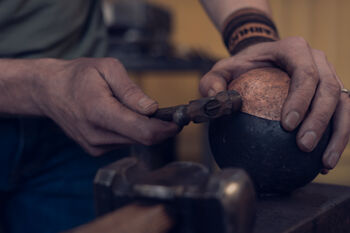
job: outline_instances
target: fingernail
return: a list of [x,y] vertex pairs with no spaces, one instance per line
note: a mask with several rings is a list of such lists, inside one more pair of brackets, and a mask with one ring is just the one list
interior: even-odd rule
[[147,113],[152,113],[157,109],[157,105],[156,101],[153,100],[148,97],[144,97],[140,99],[138,103],[141,108]]
[[224,87],[222,86],[223,85],[217,82],[215,82],[212,86],[208,92],[208,96],[213,96],[219,93],[219,92],[223,91]]
[[208,96],[214,96],[216,93],[214,89],[210,89],[208,92]]
[[312,151],[313,150],[316,143],[316,140],[317,136],[315,132],[313,131],[307,131],[302,137],[300,140],[300,142],[308,151]]
[[287,130],[291,130],[295,129],[299,121],[300,116],[298,112],[294,111],[292,111],[288,113],[285,119],[284,124],[287,128]]
[[223,87],[221,83],[217,82],[216,81],[213,85],[213,87],[212,87],[215,92],[215,93],[219,93],[219,92],[223,91]]
[[339,160],[340,156],[340,154],[335,152],[333,152],[333,153],[329,155],[326,159],[326,163],[327,163],[326,165],[331,169],[335,168],[335,167],[337,164]]

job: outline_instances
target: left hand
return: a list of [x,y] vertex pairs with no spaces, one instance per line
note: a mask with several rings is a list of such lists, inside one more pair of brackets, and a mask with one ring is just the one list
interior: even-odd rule
[[350,130],[350,97],[345,93],[340,92],[343,85],[323,52],[310,48],[306,41],[299,37],[291,37],[280,41],[260,43],[249,47],[234,56],[219,61],[201,80],[199,88],[202,96],[212,96],[219,92],[227,89],[227,84],[247,71],[258,68],[267,67],[279,67],[286,71],[291,78],[289,93],[282,110],[281,122],[284,129],[288,131],[292,131],[301,124],[300,128],[297,135],[297,143],[300,149],[306,152],[310,152],[315,148],[323,134],[332,117],[333,131],[330,141],[323,155],[323,164],[326,169],[333,169],[336,165],[349,140]]

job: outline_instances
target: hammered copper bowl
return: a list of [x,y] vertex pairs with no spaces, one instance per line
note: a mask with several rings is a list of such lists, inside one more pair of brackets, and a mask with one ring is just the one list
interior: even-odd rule
[[281,110],[284,102],[288,93],[289,83],[289,78],[287,74],[280,70],[275,68],[263,68],[250,71],[242,75],[231,83],[229,89],[238,91],[241,95],[243,100],[242,110],[238,114],[223,117],[211,122],[209,130],[209,139],[212,152],[217,163],[221,168],[232,167],[239,167],[245,169],[249,174],[254,182],[257,192],[262,195],[287,194],[298,188],[303,186],[312,181],[318,174],[322,168],[322,155],[328,143],[330,136],[330,128],[328,127],[317,147],[313,151],[308,153],[300,150],[296,143],[297,128],[294,132],[288,132],[283,129],[280,122]]

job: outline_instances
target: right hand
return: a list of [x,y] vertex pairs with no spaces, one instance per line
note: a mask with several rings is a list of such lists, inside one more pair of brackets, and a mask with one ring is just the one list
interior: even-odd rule
[[138,143],[149,145],[157,143],[176,134],[180,129],[173,123],[166,122],[147,117],[157,110],[158,104],[143,93],[139,87],[130,80],[125,69],[116,59],[108,58],[95,59],[91,58],[81,58],[75,60],[67,61],[48,59],[40,80],[39,105],[43,114],[51,118],[72,138],[78,143],[90,154],[94,156],[99,156],[122,145]]
[[350,99],[348,95],[340,92],[343,85],[336,73],[334,68],[329,62],[323,52],[311,48],[305,40],[299,37],[291,37],[279,41],[259,43],[246,48],[234,56],[221,60],[201,79],[200,88],[202,95],[206,96],[210,96],[227,89],[230,82],[244,73],[253,69],[267,67],[279,67],[288,73],[291,78],[289,93],[282,110],[281,121],[283,128],[288,131],[292,131],[299,127],[296,140],[299,147],[302,151],[309,152],[315,148],[322,136],[330,121],[333,127],[332,135],[328,145],[323,155],[323,164],[326,169],[333,169],[336,165],[348,142],[350,137]]

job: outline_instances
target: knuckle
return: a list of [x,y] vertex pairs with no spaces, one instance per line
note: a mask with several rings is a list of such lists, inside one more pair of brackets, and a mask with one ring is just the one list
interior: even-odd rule
[[120,70],[124,68],[124,67],[121,62],[117,59],[109,57],[105,58],[99,58],[98,61],[98,67],[104,71],[109,74],[113,68],[114,71],[115,70]]
[[92,58],[82,57],[81,58],[77,58],[72,60],[73,64],[86,65],[88,65],[90,62],[91,64]]
[[119,67],[123,65],[121,63],[118,59],[110,57],[105,58],[101,59],[101,63],[102,61],[105,65],[110,66],[115,66]]
[[146,130],[144,130],[143,133],[141,141],[141,143],[147,146],[150,146],[156,143],[157,141],[157,133],[155,131],[148,129]]
[[296,36],[298,37],[289,37],[281,41],[279,45],[279,52],[283,51],[284,54],[290,54],[287,56],[294,56],[298,54],[304,54],[310,47],[306,40],[302,37]]
[[206,74],[202,77],[201,78],[199,82],[199,86],[201,86],[205,85],[208,81],[209,75],[211,74],[208,73]]
[[207,81],[211,81],[216,78],[222,78],[227,79],[229,75],[229,73],[227,71],[223,70],[212,70],[207,77],[206,76]]
[[330,120],[330,116],[326,113],[320,113],[315,120],[316,126],[317,124],[318,129],[321,128],[323,128],[327,126]]
[[206,82],[207,82],[204,76],[200,81],[198,87],[198,89],[202,96],[207,96],[207,86]]
[[96,70],[96,63],[97,63],[102,59],[97,58],[93,59],[94,58],[78,58],[72,61],[75,66],[76,64],[79,69],[83,70]]
[[83,109],[82,108],[83,114],[85,117],[87,125],[92,125],[99,121],[98,111],[92,111],[90,107],[94,105],[88,106],[85,105]]
[[296,37],[290,37],[290,39],[293,43],[294,45],[302,47],[307,47],[309,46],[308,43],[303,37],[299,36],[294,36]]
[[349,129],[348,127],[346,131],[345,129],[344,135],[343,133],[342,137],[344,141],[343,140],[343,145],[345,145],[345,146],[349,143],[350,137],[350,126]]
[[298,103],[300,105],[304,106],[308,105],[311,100],[311,99],[313,96],[311,92],[310,93],[309,88],[305,87],[300,87],[295,91],[295,95],[293,96],[295,101],[294,102]]
[[82,126],[80,128],[80,133],[84,139],[84,140],[88,147],[95,147],[100,145],[103,143],[98,135],[98,134],[95,130],[92,125],[87,122]]
[[[346,114],[349,116],[350,116],[350,99],[347,95],[346,97],[347,102],[343,101],[344,104],[340,106],[343,106],[344,109]],[[342,98],[340,101],[342,102]],[[349,129],[350,131],[350,126]]]
[[86,124],[89,125],[98,125],[106,116],[104,115],[106,111],[101,104],[97,101],[93,100],[88,104],[84,105],[83,110],[83,116],[86,120]]
[[96,157],[103,155],[104,151],[90,147],[88,147],[87,149],[86,147],[87,154],[88,152],[91,156]]
[[92,134],[88,136],[87,135],[86,140],[87,142],[90,146],[95,147],[101,145],[101,143],[100,139],[93,134]]
[[93,65],[89,64],[84,64],[84,65],[79,71],[79,75],[77,75],[81,78],[85,78],[86,79],[91,78],[93,74],[96,74],[97,70]]
[[305,77],[308,77],[308,79],[314,82],[318,82],[319,80],[319,74],[317,68],[313,65],[309,64],[311,65],[306,65],[303,67],[302,68],[302,72]]
[[334,96],[337,96],[338,99],[341,93],[341,88],[339,84],[334,80],[331,81],[325,81],[324,83],[325,87],[328,91],[330,93]]
[[322,50],[313,49],[312,51],[315,56],[325,59],[327,59],[327,57],[325,53],[326,52],[320,51]]
[[215,64],[214,65],[211,70],[214,70],[221,69],[226,66],[227,66],[228,63],[231,63],[234,58],[232,57],[228,57],[230,58],[226,58],[222,59]]
[[128,99],[135,95],[136,94],[140,92],[140,90],[135,84],[131,84],[126,87],[121,95],[123,99]]

